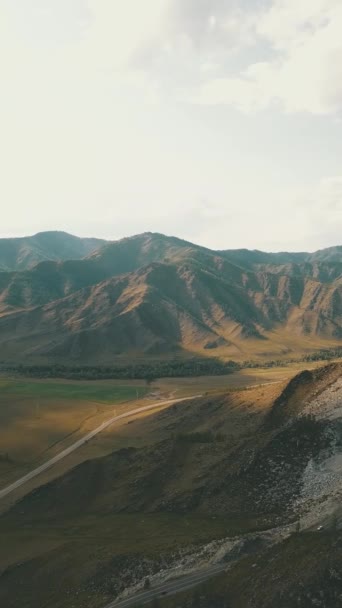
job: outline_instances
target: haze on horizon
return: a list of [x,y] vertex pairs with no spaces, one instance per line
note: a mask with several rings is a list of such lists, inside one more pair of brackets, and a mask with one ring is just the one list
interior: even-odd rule
[[0,237],[26,235],[45,230],[62,230],[79,235],[113,239],[148,231],[170,234],[216,249],[313,250],[340,244],[342,221],[342,5],[340,0],[189,0],[55,0],[0,0],[0,158],[1,166],[0,195],[2,214]]

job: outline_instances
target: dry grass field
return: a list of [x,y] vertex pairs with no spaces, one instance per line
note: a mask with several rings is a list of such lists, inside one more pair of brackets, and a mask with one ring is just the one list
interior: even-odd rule
[[[205,376],[198,378],[169,378],[157,380],[148,390],[142,381],[128,381],[123,386],[122,381],[109,380],[99,381],[38,380],[0,378],[0,487],[3,487],[56,454],[107,419],[128,409],[132,409],[160,399],[181,397],[208,393],[212,394],[239,390],[261,384],[281,382],[291,377],[302,369],[317,367],[318,363],[296,363],[286,367],[249,369],[239,371],[227,376]],[[113,425],[75,453],[33,483],[34,487],[86,459],[104,455],[126,444],[126,423]],[[135,441],[141,442],[144,438],[138,437]]]
[[114,381],[92,382],[78,382],[64,381],[4,379],[0,381],[0,482],[2,486],[18,476],[23,474],[41,462],[49,459],[56,453],[99,424],[104,420],[111,417],[130,403],[145,396],[146,390],[142,383],[132,382],[127,386]]
[[[216,395],[249,389],[262,384],[258,394],[263,394],[267,384],[273,384],[275,391],[279,390],[282,383],[294,376],[299,370],[318,367],[319,363],[296,363],[285,367],[248,369],[242,370],[226,376],[205,376],[198,378],[168,378],[157,380],[148,389],[142,381],[127,381],[124,385],[119,380],[93,381],[37,380],[0,378],[0,489],[8,485],[55,455],[113,416],[163,399],[186,397],[201,394]],[[114,424],[76,451],[1,501],[0,512],[32,490],[58,477],[86,460],[101,457],[123,447],[144,445],[150,441],[150,426],[148,421],[153,419],[154,410]],[[146,420],[143,433],[135,432],[136,426],[131,422],[140,418]],[[253,389],[248,399],[253,399]]]

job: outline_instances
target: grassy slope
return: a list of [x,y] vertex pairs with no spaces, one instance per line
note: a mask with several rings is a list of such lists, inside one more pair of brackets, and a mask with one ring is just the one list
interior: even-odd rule
[[[147,389],[138,381],[130,381],[128,386],[122,387],[121,381],[91,381],[83,382],[42,380],[14,380],[1,378],[0,383],[2,389],[0,393],[0,455],[9,454],[10,460],[0,457],[0,484],[3,486],[20,476],[39,462],[44,461],[99,424],[112,413],[109,403],[101,403],[104,396],[110,397],[112,404],[128,390],[131,397],[144,394]],[[296,364],[284,368],[243,370],[227,376],[217,377],[185,378],[171,378],[158,380],[151,387],[151,401],[155,400],[159,395],[181,397],[200,393],[217,394],[223,391],[233,391],[257,384],[282,382],[302,369],[304,364]],[[138,446],[144,444],[143,435],[128,438],[126,425],[115,426],[108,429],[88,444],[29,484],[18,493],[18,497],[40,485],[47,482],[87,459],[102,456],[127,445],[127,440]],[[83,392],[92,394],[92,400],[80,399]],[[319,364],[313,363],[308,366],[314,368]],[[115,405],[115,411],[124,406]],[[274,388],[279,389],[275,383]]]
[[[136,397],[137,391],[140,398],[146,391],[146,387],[142,386],[140,381],[129,381],[128,385],[122,386],[121,381],[92,381],[82,382],[66,381],[5,379],[1,378],[0,383],[0,482],[2,486],[16,478],[39,461],[44,461],[99,424],[107,417],[113,415],[110,403],[115,404],[115,410],[127,406],[119,406],[118,401]],[[208,393],[214,395],[223,391],[241,390],[246,387],[269,382],[279,383],[291,377],[304,367],[317,368],[318,363],[311,364],[294,364],[283,368],[242,370],[228,376],[214,377],[161,379],[154,383],[150,389],[152,401],[161,396],[181,397],[201,393]],[[125,445],[125,434],[119,435],[116,427],[107,430],[86,446],[51,470],[46,472],[42,478],[42,482],[46,482],[88,458],[101,456]],[[41,479],[29,483],[28,489],[34,489]],[[141,439],[135,438],[135,445],[140,445]],[[5,453],[9,455],[9,459],[4,458]]]
[[[120,512],[120,501],[124,501],[125,484],[132,484],[139,473],[134,467],[119,480],[119,471],[111,473],[116,481],[112,486],[99,474],[97,483],[104,484],[96,500],[79,492],[76,486],[72,502],[62,490],[62,504],[74,504],[75,510],[53,514],[49,506],[42,517],[29,502],[18,506],[10,516],[0,521],[0,533],[10,551],[5,550],[5,544],[0,545],[0,568],[8,568],[0,583],[0,602],[10,608],[23,601],[28,608],[38,605],[53,608],[69,606],[102,607],[114,594],[114,583],[109,584],[110,577],[121,577],[122,560],[149,559],[154,563],[164,554],[168,556],[183,547],[254,528],[258,523],[248,517],[217,516],[214,520],[209,513],[186,514],[161,512],[147,513],[145,508],[136,504],[136,513]],[[202,406],[182,405],[137,419],[134,423],[126,422],[107,438],[114,449],[120,445],[141,447],[148,454],[163,440],[168,441],[173,423],[183,430],[196,428],[204,430],[217,422],[222,414],[204,400]],[[251,391],[233,393],[233,403],[221,404],[226,413],[226,422],[223,430],[233,438],[245,434],[247,426],[254,425],[251,409],[262,412],[270,400],[262,390],[252,395]],[[180,485],[200,471],[195,459],[189,458],[185,466]],[[202,455],[204,469],[215,463],[217,456],[209,447]],[[83,463],[85,479],[79,488],[94,488],[89,476],[88,463]],[[23,580],[23,585],[16,589],[16,580]],[[140,460],[143,470],[145,466],[143,451]],[[175,471],[171,470],[171,489]],[[214,409],[208,419],[208,407]],[[268,387],[274,396],[275,386]],[[36,495],[40,503],[40,489]],[[61,589],[60,579],[65,582]],[[200,446],[194,446],[197,453]],[[147,485],[145,491],[149,497]]]
[[147,389],[141,383],[133,382],[126,386],[114,381],[96,382],[68,382],[0,379],[0,484],[5,485],[42,461],[46,460],[65,447],[87,431],[99,425],[104,419],[113,416],[120,404],[144,396]]
[[[262,421],[284,386],[280,384],[221,395],[210,395],[196,402],[178,405],[123,424],[107,438],[114,448],[130,446],[136,450],[124,450],[100,460],[89,462],[28,497],[0,521],[0,535],[7,542],[0,547],[0,566],[3,572],[0,581],[0,603],[13,608],[19,603],[28,608],[38,605],[45,608],[99,608],[116,595],[123,585],[130,584],[132,572],[139,572],[142,578],[159,567],[161,559],[168,559],[183,546],[261,528],[268,524],[261,509],[248,513],[247,504],[240,503],[240,508],[227,500],[230,493],[239,492],[242,500],[248,499],[244,487],[232,484],[235,466],[244,468],[250,458],[252,447],[260,453],[261,470],[254,464],[245,477],[248,492],[261,473],[263,481],[269,470],[263,464],[274,460],[274,450],[279,444],[283,447],[282,462],[288,458],[289,472],[299,464],[294,445],[299,445],[302,452],[306,434],[298,441],[286,443],[286,433],[275,442],[262,431]],[[254,576],[253,562],[244,560],[231,574],[216,581],[202,594],[229,588],[235,594],[230,596],[233,608],[266,607],[292,608],[291,604],[275,603],[274,591],[280,586],[271,582],[274,571],[280,578],[285,558],[292,565],[286,573],[289,586],[299,567],[315,573],[317,561],[306,561],[306,554],[320,555],[318,543],[305,542],[303,547],[290,545],[260,562],[265,569],[260,568]],[[175,451],[169,443],[174,435],[209,431],[224,433],[226,440],[205,444],[177,442]],[[199,510],[184,502],[187,495],[196,496],[196,488],[201,484],[207,489]],[[222,485],[229,489],[224,500],[231,510],[219,515]],[[255,588],[257,603],[249,605],[250,589]],[[280,511],[284,508],[285,494],[281,494]],[[208,602],[203,608],[212,608],[215,604]],[[249,589],[245,581],[252,581]],[[170,603],[173,608],[180,603]]]
[[2,396],[6,398],[21,397],[37,399],[39,403],[41,399],[81,400],[83,401],[105,403],[111,404],[129,400],[136,398],[138,392],[141,397],[146,393],[146,388],[142,386],[126,385],[114,385],[109,383],[91,382],[81,382],[44,381],[0,380],[0,391]]

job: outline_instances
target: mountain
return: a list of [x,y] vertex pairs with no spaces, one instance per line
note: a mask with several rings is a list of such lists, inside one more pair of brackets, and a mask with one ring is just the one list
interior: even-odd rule
[[86,256],[103,245],[105,241],[94,238],[80,238],[61,231],[52,231],[50,232],[42,232],[33,236],[17,238],[4,238],[0,239],[0,270],[7,271],[25,270],[31,268],[41,261],[50,260],[60,261],[70,259],[79,259]]
[[335,246],[312,253],[300,252],[279,252],[275,253],[256,250],[240,249],[219,251],[220,255],[241,266],[250,268],[259,264],[263,265],[267,264],[272,265],[299,264],[303,263],[326,262],[330,263],[342,261],[342,246]]
[[317,251],[308,255],[308,261],[321,261],[336,262],[340,262],[342,257],[342,246],[336,246]]
[[158,606],[172,608],[294,608],[301,606],[324,608],[339,606],[342,592],[341,466],[342,450],[342,368],[341,364],[332,364],[319,369],[303,372],[283,383],[209,395],[172,405],[156,413],[134,419],[115,430],[116,450],[100,458],[94,445],[94,456],[28,494],[0,517],[0,531],[4,541],[0,550],[0,603],[9,608],[19,605],[59,607],[84,606],[102,608],[122,594],[141,589],[149,577],[151,585],[222,563],[222,573],[208,581],[198,589],[190,589],[184,594],[159,600]]
[[270,357],[340,345],[342,337],[342,248],[334,248],[318,254],[264,254],[260,252],[216,252],[176,238],[152,233],[144,234],[105,244],[81,259],[42,262],[30,269],[0,273],[0,344],[3,361],[25,359],[50,361],[95,362],[107,363],[117,356],[166,355],[195,353],[227,356],[242,359],[250,355]]
[[234,250],[225,250],[218,253],[232,262],[244,268],[252,268],[256,265],[259,264],[266,265],[264,264],[281,265],[295,263],[301,263],[306,261],[309,254],[303,253],[291,253],[287,252],[271,253],[257,250],[239,249]]

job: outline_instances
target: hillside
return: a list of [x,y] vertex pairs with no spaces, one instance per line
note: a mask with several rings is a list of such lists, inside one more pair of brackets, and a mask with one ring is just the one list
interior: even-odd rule
[[[228,571],[198,590],[191,590],[183,596],[165,600],[165,606],[233,608],[298,607],[298,596],[305,606],[338,606],[328,602],[342,593],[342,582],[339,569],[341,541],[339,525],[341,490],[341,364],[333,364],[315,371],[301,373],[288,383],[213,395],[179,404],[124,425],[120,431],[122,447],[107,456],[84,462],[61,477],[30,493],[0,518],[0,530],[9,545],[15,545],[15,558],[0,549],[0,602],[11,608],[24,599],[28,608],[38,605],[100,608],[127,589],[143,583],[147,575],[153,581],[215,563],[227,563]],[[299,520],[301,533],[293,533]],[[21,528],[21,540],[16,532],[19,521]],[[308,593],[314,601],[308,603]]]
[[260,252],[215,252],[175,238],[151,233],[141,235],[106,244],[82,259],[41,262],[31,269],[0,273],[0,343],[3,361],[18,361],[23,359],[71,362],[108,362],[118,356],[147,356],[182,354],[214,355],[240,359],[289,355],[342,344],[342,266],[341,247],[314,254],[264,254]]
[[58,261],[70,259],[78,259],[86,256],[103,245],[105,241],[94,238],[79,238],[61,231],[53,231],[49,232],[42,232],[33,236],[17,238],[4,238],[0,239],[0,271],[8,271],[25,270],[31,268],[41,261],[50,260],[54,260]]
[[342,246],[335,246],[311,253],[303,252],[279,252],[275,253],[256,250],[241,249],[233,250],[226,250],[218,252],[222,256],[243,267],[250,268],[256,265],[262,264],[277,265],[312,263],[318,262],[341,263],[342,257]]

